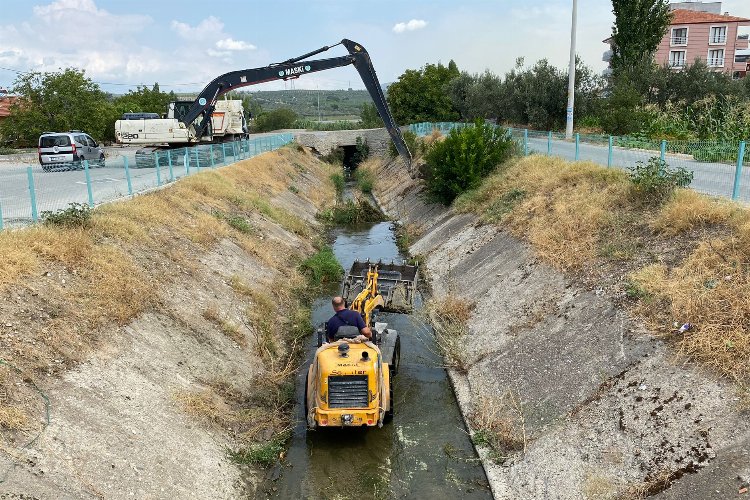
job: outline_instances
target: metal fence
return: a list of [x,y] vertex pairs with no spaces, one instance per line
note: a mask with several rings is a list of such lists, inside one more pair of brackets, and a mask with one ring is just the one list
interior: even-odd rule
[[276,134],[244,140],[157,151],[148,155],[136,154],[135,149],[109,150],[103,163],[86,161],[65,165],[49,171],[43,170],[39,164],[30,165],[26,162],[0,164],[0,229],[38,221],[47,213],[68,208],[73,202],[93,206],[149,190],[175,181],[198,172],[223,166],[269,151],[277,149],[293,140],[293,134]]
[[[634,168],[638,162],[645,162],[654,157],[662,158],[671,168],[681,167],[694,173],[691,188],[709,195],[725,197],[744,202],[750,202],[750,167],[750,156],[745,141],[724,142],[712,141],[672,141],[601,135],[576,134],[572,140],[567,140],[564,133],[535,131],[527,129],[508,128],[509,133],[518,143],[524,155],[537,154],[560,157],[572,161],[591,161],[610,168]],[[420,136],[428,135],[435,130],[445,134],[456,128],[462,128],[471,125],[463,123],[440,122],[411,124],[408,129]]]

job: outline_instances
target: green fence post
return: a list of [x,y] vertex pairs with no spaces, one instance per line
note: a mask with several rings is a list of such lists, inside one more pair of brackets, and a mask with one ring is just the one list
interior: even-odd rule
[[576,132],[575,137],[575,159],[577,162],[580,158],[580,134]]
[[0,199],[0,231],[2,231],[4,227],[3,224],[2,204],[1,200]]
[[28,186],[29,186],[30,198],[32,217],[32,219],[35,223],[38,219],[38,216],[36,198],[34,180],[33,176],[32,167],[28,166],[27,168]]
[[199,150],[200,146],[196,146],[195,149],[196,168],[198,173],[200,170],[200,165]]
[[660,157],[661,161],[665,161],[666,157],[666,151],[667,143],[666,139],[661,141],[660,150]]
[[221,144],[222,148],[223,164],[226,165],[226,158],[225,143],[222,142]]
[[158,162],[158,152],[154,150],[154,163],[156,171],[157,182],[157,186],[161,186],[161,179],[160,170]]
[[124,155],[124,167],[126,178],[128,189],[128,194],[131,195],[133,194],[132,183],[130,175],[128,161],[128,157]]
[[169,171],[170,178],[170,182],[174,182],[175,179],[173,169],[171,153],[171,150],[167,150],[168,169]]
[[608,165],[607,163],[608,168],[612,168],[613,154],[613,138],[610,134],[608,142]]
[[740,193],[741,177],[746,147],[746,142],[742,141],[739,146],[737,166],[736,168],[734,182],[732,197],[733,200],[738,200]]
[[214,152],[213,145],[214,144],[210,144],[210,163],[212,168],[215,168]]
[[547,156],[551,156],[552,146],[552,139],[553,135],[552,131],[549,131],[548,134]]
[[83,163],[86,181],[87,186],[88,198],[88,202],[90,207],[94,208],[94,201],[90,173],[88,160],[84,160]]
[[528,156],[528,129],[524,129],[524,144],[523,142],[524,148],[524,156]]
[[190,174],[189,167],[190,160],[189,155],[189,150],[186,146],[185,149],[183,159],[185,170],[186,177]]

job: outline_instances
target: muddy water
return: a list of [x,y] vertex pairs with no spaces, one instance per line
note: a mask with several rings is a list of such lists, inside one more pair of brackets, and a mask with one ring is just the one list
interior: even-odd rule
[[[297,378],[298,422],[285,462],[271,473],[272,478],[259,491],[259,498],[306,499],[457,499],[491,499],[484,472],[471,444],[445,371],[431,341],[432,332],[421,319],[421,302],[413,315],[382,314],[377,318],[399,331],[401,338],[401,366],[394,385],[395,414],[393,422],[378,429],[335,429],[306,431],[302,407],[304,378],[307,366],[315,350],[314,340],[310,341],[307,361]],[[333,249],[342,266],[347,270],[355,259],[401,260],[390,222],[356,228],[340,228],[335,231]],[[318,325],[331,316],[330,297],[338,293],[338,287],[332,289],[313,304],[313,324]]]

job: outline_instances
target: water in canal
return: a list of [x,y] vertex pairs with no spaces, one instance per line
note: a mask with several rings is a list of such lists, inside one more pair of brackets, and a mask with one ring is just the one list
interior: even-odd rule
[[[302,405],[306,369],[315,351],[315,339],[311,339],[307,354],[308,358],[297,378],[298,421],[287,456],[277,473],[278,479],[263,484],[258,492],[258,498],[304,499],[486,499],[491,498],[483,468],[477,458],[461,417],[451,386],[432,341],[432,332],[420,319],[420,299],[413,315],[381,314],[377,320],[389,322],[389,327],[398,330],[401,337],[401,363],[394,387],[395,413],[393,422],[380,428],[360,429],[334,429],[306,431]],[[333,249],[342,266],[347,270],[354,260],[400,260],[391,223],[386,222],[357,228],[339,228],[334,231]],[[313,325],[319,325],[332,315],[330,297],[339,293],[338,287],[334,287],[313,303]]]

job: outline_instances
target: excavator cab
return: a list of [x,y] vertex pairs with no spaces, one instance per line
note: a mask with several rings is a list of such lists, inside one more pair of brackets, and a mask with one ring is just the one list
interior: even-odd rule
[[321,326],[317,331],[318,349],[308,370],[306,382],[305,409],[308,428],[361,426],[366,427],[382,426],[393,418],[393,379],[398,371],[400,360],[400,341],[398,331],[389,328],[387,323],[374,321],[376,311],[403,313],[411,312],[417,283],[418,267],[401,264],[365,261],[354,263],[342,282],[342,294],[350,308],[362,314],[365,324],[371,327],[373,334],[369,340],[360,335],[357,327],[343,327],[338,330],[332,342],[326,342],[325,326]]

